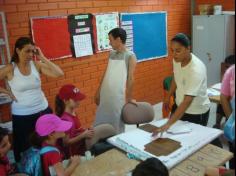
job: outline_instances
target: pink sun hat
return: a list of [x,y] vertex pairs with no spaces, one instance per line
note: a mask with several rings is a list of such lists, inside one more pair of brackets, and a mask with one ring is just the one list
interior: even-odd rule
[[36,131],[38,135],[42,137],[47,136],[53,133],[54,132],[65,132],[69,130],[72,126],[72,123],[67,121],[62,120],[57,116],[53,114],[47,114],[42,116],[37,120],[36,125]]

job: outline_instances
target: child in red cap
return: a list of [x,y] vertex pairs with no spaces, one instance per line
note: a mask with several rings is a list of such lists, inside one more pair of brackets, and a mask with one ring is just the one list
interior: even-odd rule
[[67,130],[67,135],[64,139],[63,142],[67,149],[68,153],[69,156],[78,155],[84,155],[86,150],[87,150],[91,149],[93,145],[97,143],[99,140],[107,138],[112,136],[115,135],[115,131],[114,127],[108,124],[106,124],[100,125],[94,128],[91,128],[87,129],[82,127],[80,120],[76,113],[76,109],[78,108],[81,101],[85,99],[85,95],[77,88],[73,85],[65,85],[60,89],[59,93],[56,98],[56,114],[62,118],[63,120],[68,121],[72,123],[72,127],[68,132]]
[[[56,145],[59,139],[65,137],[65,132],[69,130],[72,126],[71,122],[61,120],[60,118],[55,115],[51,114],[47,114],[47,115],[42,116],[37,120],[36,125],[36,131],[38,142],[41,143],[42,148],[48,146],[52,147],[57,148]],[[67,168],[64,168],[62,162],[62,156],[59,150],[54,150],[56,151],[51,151],[46,153],[42,155],[42,163],[43,175],[46,176],[50,176],[50,172],[49,167],[52,167],[57,175],[70,176],[78,165],[79,165],[80,160],[78,156],[74,156],[70,158],[70,163]]]

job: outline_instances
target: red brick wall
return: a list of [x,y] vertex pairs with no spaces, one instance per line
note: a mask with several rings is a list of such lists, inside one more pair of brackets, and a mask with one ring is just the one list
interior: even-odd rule
[[217,5],[221,5],[223,6],[223,10],[226,11],[234,11],[235,9],[235,0],[196,0],[196,9],[197,13],[199,13],[198,6],[198,5],[203,4],[208,4]]
[[[13,48],[16,38],[30,34],[29,18],[35,16],[61,15],[85,12],[111,12],[115,11],[124,12],[164,11],[168,11],[168,40],[177,33],[180,32],[190,33],[190,0],[116,0],[0,0],[0,10],[6,11],[7,21],[7,27],[9,34],[10,47]],[[43,89],[48,99],[51,106],[54,107],[54,98],[59,89],[63,84],[70,83],[76,84],[81,90],[87,94],[87,98],[81,105],[78,111],[81,113],[82,121],[85,125],[89,125],[93,122],[96,108],[95,104],[93,102],[95,92],[98,88],[98,84],[105,69],[107,62],[108,53],[101,53],[93,56],[76,59],[71,58],[57,61],[54,61],[65,71],[65,77],[58,79],[54,79],[42,77]],[[167,58],[144,62],[138,64],[135,76],[135,81],[134,98],[140,101],[147,101],[153,104],[155,104],[161,101],[163,97],[162,82],[165,77],[171,74],[172,70],[172,65],[171,56]],[[6,111],[6,109],[0,109],[0,111]]]

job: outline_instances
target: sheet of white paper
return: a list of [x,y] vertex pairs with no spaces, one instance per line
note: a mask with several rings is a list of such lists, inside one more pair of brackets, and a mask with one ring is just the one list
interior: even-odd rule
[[[130,151],[124,146],[122,142],[127,143],[131,147],[136,149],[142,153],[142,156],[147,156],[146,158],[153,157],[160,159],[169,169],[173,168],[176,165],[181,162],[188,157],[218,137],[224,133],[220,130],[206,127],[191,123],[186,123],[179,120],[176,124],[180,129],[184,125],[193,130],[189,133],[186,133],[178,135],[169,134],[164,132],[163,138],[169,138],[180,142],[182,146],[180,149],[172,153],[168,156],[157,157],[145,151],[145,145],[153,141],[151,134],[142,130],[138,129],[125,133],[116,136],[108,139],[108,142],[125,151],[128,152]],[[159,127],[167,122],[167,120],[163,120],[151,123],[153,125]],[[145,157],[141,159],[143,159],[144,161]]]
[[220,95],[220,91],[217,90],[212,88],[208,88],[207,91],[208,96],[211,96],[209,97],[214,96],[219,96]]
[[190,125],[189,127],[188,122],[187,122],[180,124],[176,124],[172,126],[169,130],[167,130],[168,133],[175,134],[192,133],[190,132],[192,132],[192,128],[190,128]]
[[73,37],[75,52],[76,57],[81,57],[91,55],[93,55],[93,49],[92,45],[91,34],[84,34],[80,35],[77,35],[73,36]]
[[222,84],[223,83],[218,83],[214,85],[210,88],[212,88],[215,89],[219,91],[221,90]]
[[132,25],[133,23],[133,21],[122,21],[121,24],[123,26],[128,25]]
[[127,50],[133,51],[134,49],[134,41],[133,26],[133,22],[131,21],[124,21],[123,23],[122,21],[122,26],[121,26],[124,30],[125,28],[125,30],[127,34],[127,38],[126,47],[129,49]]

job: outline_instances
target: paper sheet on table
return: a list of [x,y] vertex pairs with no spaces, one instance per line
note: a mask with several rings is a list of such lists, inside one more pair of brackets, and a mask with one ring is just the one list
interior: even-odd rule
[[207,91],[207,93],[209,97],[214,96],[220,96],[221,92],[220,94],[220,91],[217,90],[212,88],[208,88]]
[[77,35],[73,36],[74,47],[75,51],[75,56],[77,57],[81,57],[91,55],[93,55],[93,50],[92,43],[91,34],[80,34],[82,35]]
[[210,88],[212,88],[215,89],[219,91],[221,90],[222,84],[223,83],[218,83],[214,85]]
[[183,124],[177,125],[176,124],[172,126],[169,130],[167,130],[168,133],[175,134],[192,133],[190,132],[192,132],[192,128],[189,128],[191,127],[187,124],[189,123],[183,123],[185,122],[181,123]]

